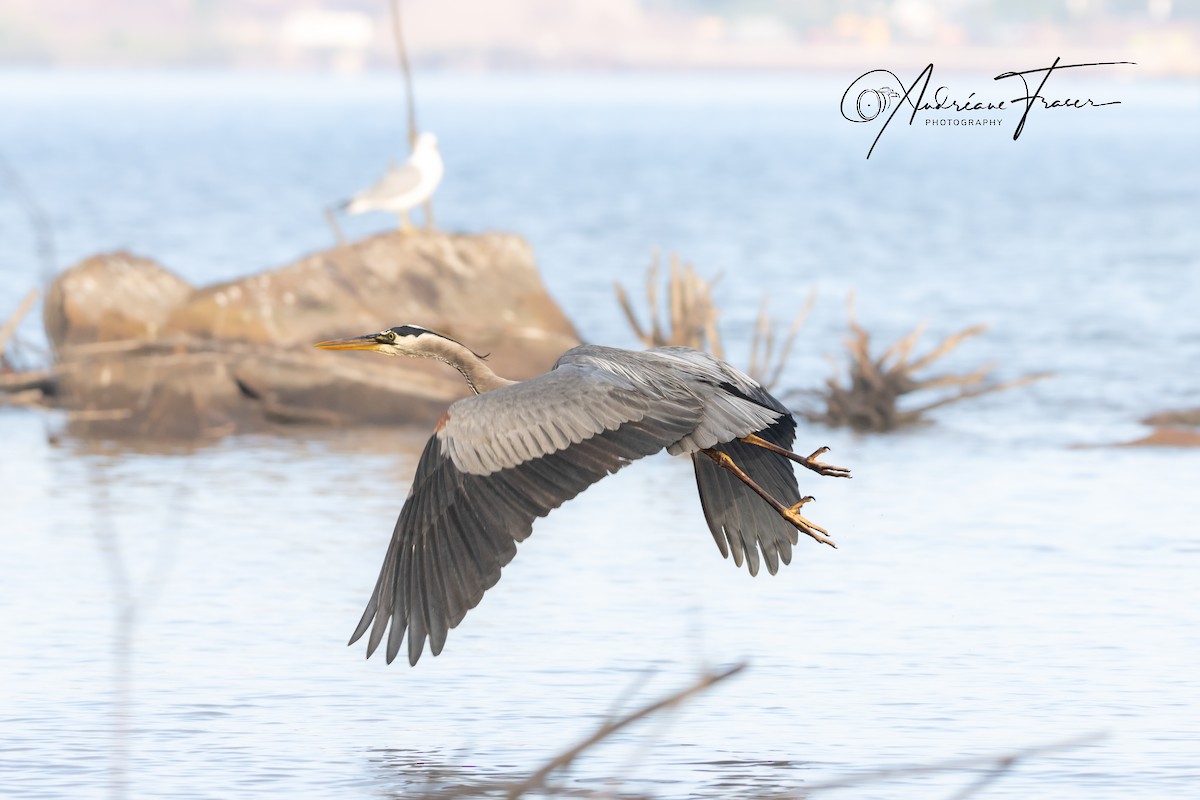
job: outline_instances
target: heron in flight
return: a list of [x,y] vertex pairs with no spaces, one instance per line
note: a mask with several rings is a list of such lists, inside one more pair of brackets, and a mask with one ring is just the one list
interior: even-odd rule
[[398,214],[401,230],[411,230],[412,226],[407,213],[431,198],[443,178],[444,166],[439,151],[436,137],[430,133],[422,133],[417,137],[412,154],[402,165],[392,164],[380,181],[356,194],[343,205],[348,214],[357,214],[375,210],[390,211]]
[[428,638],[433,656],[442,651],[448,633],[498,580],[536,520],[631,461],[663,450],[692,457],[703,512],[721,554],[756,575],[762,558],[771,574],[789,562],[798,531],[833,547],[826,530],[801,515],[801,508],[814,498],[800,494],[790,461],[827,476],[849,477],[849,471],[817,461],[827,447],[805,457],[792,452],[796,423],[790,412],[755,380],[707,353],[686,347],[660,347],[640,352],[584,344],[567,351],[548,373],[517,383],[496,375],[479,355],[454,339],[415,325],[403,325],[372,334],[317,343],[317,347],[333,350],[362,350],[443,361],[460,372],[475,395],[451,403],[425,447],[390,541],[378,580],[350,644],[369,631],[367,658],[377,649],[387,631],[386,659],[393,662],[406,632],[409,664],[417,663]]

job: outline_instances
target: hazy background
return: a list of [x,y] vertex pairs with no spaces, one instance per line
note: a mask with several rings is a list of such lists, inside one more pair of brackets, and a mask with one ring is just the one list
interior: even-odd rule
[[[663,68],[840,68],[882,58],[895,68],[936,60],[942,67],[993,70],[999,60],[1043,59],[1049,53],[1086,60],[1133,60],[1141,64],[1140,75],[1194,75],[1200,67],[1200,5],[1179,0],[881,0],[569,0],[407,0],[404,9],[410,49],[418,65],[460,69]],[[392,65],[394,52],[386,1],[373,0],[6,0],[0,4],[0,64],[59,66],[216,67],[358,71]]]

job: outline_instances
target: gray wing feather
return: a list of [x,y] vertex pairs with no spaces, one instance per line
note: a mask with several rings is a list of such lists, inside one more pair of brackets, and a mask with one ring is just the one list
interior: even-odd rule
[[690,453],[736,439],[768,427],[790,412],[762,389],[758,383],[740,371],[707,353],[690,348],[670,346],[651,349],[648,353],[669,363],[676,372],[686,373],[704,394],[705,412],[701,422],[693,432],[669,449],[672,454]]
[[[797,531],[744,483],[728,471],[719,467],[703,454],[695,452],[693,459],[699,495],[709,529],[723,556],[731,556],[739,568],[745,558],[750,575],[756,575],[760,567],[759,554],[765,560],[769,574],[776,574],[780,562],[790,564],[792,547],[797,541]],[[759,447],[734,440],[715,444],[712,449],[727,454],[761,487],[782,503],[789,506],[799,501],[800,493],[791,460]],[[778,413],[775,422],[753,433],[773,444],[791,450],[795,439],[795,420],[785,405],[746,375],[705,355],[726,379],[722,386],[725,393]]]
[[[396,657],[407,632],[409,664],[416,664],[428,638],[433,655],[441,652],[448,633],[499,579],[502,568],[516,555],[516,544],[529,536],[534,521],[635,459],[660,451],[693,429],[702,415],[698,399],[684,391],[631,398],[631,389],[590,372],[567,369],[562,376],[576,376],[565,383],[550,378],[564,367],[526,383],[541,391],[517,391],[519,384],[452,404],[447,424],[425,445],[408,498],[400,514],[377,582],[351,643],[369,631],[368,656],[382,643],[386,632],[388,663]],[[455,436],[447,433],[453,429],[476,438],[470,447],[454,448]],[[511,424],[528,435],[512,437],[505,426]],[[579,394],[569,387],[579,381],[591,389]],[[522,461],[506,466],[518,454],[535,454]],[[477,472],[459,467],[459,458]],[[540,421],[552,415],[558,424]],[[495,420],[488,437],[487,420]],[[492,472],[477,471],[492,464]]]
[[560,450],[626,423],[643,419],[658,404],[695,405],[699,402],[680,387],[660,386],[655,393],[623,377],[588,364],[566,363],[544,375],[488,393],[459,400],[450,406],[445,422],[436,435],[458,469],[472,475],[487,475]]
[[407,162],[398,166],[392,166],[378,182],[354,195],[350,203],[361,205],[371,205],[389,200],[412,191],[421,183],[422,175],[419,169],[412,164]]
[[[770,574],[776,574],[780,563],[789,564],[793,545],[797,542],[797,531],[746,485],[728,471],[719,467],[703,454],[695,453],[693,459],[699,495],[708,527],[723,556],[732,556],[735,564],[740,567],[744,557],[751,576],[758,573],[760,552]],[[757,446],[735,441],[717,445],[713,449],[727,454],[759,485],[785,505],[792,505],[801,498],[791,461]],[[789,416],[756,434],[790,450],[795,421]]]

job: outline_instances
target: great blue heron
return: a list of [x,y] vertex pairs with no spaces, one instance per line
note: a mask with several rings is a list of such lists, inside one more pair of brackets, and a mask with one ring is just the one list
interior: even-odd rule
[[381,180],[358,193],[343,205],[349,214],[356,214],[374,210],[389,211],[398,214],[401,229],[406,230],[412,228],[408,216],[408,211],[430,199],[440,183],[444,173],[444,166],[439,151],[436,137],[430,133],[422,133],[417,137],[412,154],[402,165],[391,165]]
[[335,350],[362,350],[440,360],[458,370],[476,395],[451,403],[424,449],[368,605],[349,642],[355,642],[371,627],[366,656],[376,651],[390,622],[386,653],[389,664],[396,656],[407,629],[409,663],[417,663],[428,637],[433,655],[440,654],[448,633],[496,582],[537,519],[633,460],[663,450],[692,456],[701,502],[708,526],[721,552],[741,566],[744,557],[753,576],[759,569],[759,550],[770,574],[789,562],[797,530],[833,547],[827,531],[799,514],[811,497],[801,496],[789,459],[823,475],[849,477],[848,470],[818,462],[826,447],[805,458],[791,452],[796,422],[788,410],[749,376],[707,354],[687,347],[661,347],[639,352],[583,344],[566,352],[550,372],[519,383],[497,376],[481,357],[459,342],[419,326],[403,325],[369,335],[322,342],[315,346]]

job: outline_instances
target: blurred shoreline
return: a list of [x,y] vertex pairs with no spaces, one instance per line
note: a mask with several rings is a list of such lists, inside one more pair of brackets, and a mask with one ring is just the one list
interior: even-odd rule
[[[484,4],[463,0],[407,0],[403,5],[405,37],[416,68],[485,72],[500,70],[784,70],[808,72],[918,68],[932,62],[941,70],[995,73],[1046,66],[1057,56],[1065,62],[1135,61],[1139,76],[1200,76],[1200,9],[1164,0],[1119,5],[1080,0],[1032,5],[982,2],[969,4],[917,0],[871,3],[700,2],[696,0],[506,0]],[[150,7],[132,0],[8,0],[0,28],[0,67],[207,68],[350,74],[395,67],[395,50],[388,4],[321,0],[300,5],[258,0],[161,4]]]

